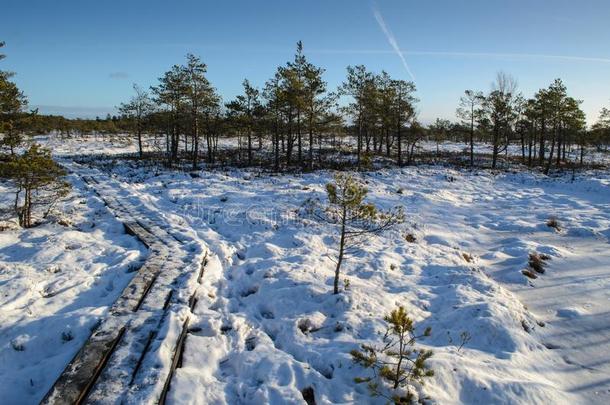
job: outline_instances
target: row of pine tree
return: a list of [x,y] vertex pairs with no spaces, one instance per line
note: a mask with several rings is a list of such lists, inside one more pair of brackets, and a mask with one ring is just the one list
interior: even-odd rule
[[[345,80],[335,89],[329,89],[324,77],[324,69],[311,63],[305,55],[302,43],[298,41],[294,58],[278,69],[260,89],[244,79],[242,94],[225,103],[207,77],[207,66],[196,56],[188,53],[185,64],[172,66],[147,90],[134,84],[134,97],[118,107],[119,115],[95,120],[70,120],[63,117],[38,115],[36,111],[25,112],[27,100],[5,71],[0,78],[0,131],[3,135],[2,146],[13,150],[25,132],[46,133],[56,131],[62,134],[95,133],[132,133],[138,144],[139,157],[154,156],[170,166],[186,161],[195,169],[204,161],[211,166],[218,163],[269,167],[276,171],[285,169],[312,170],[316,168],[351,164],[365,169],[376,156],[400,165],[415,163],[418,156],[426,155],[419,146],[424,139],[437,144],[436,158],[441,154],[439,146],[444,141],[465,142],[467,150],[462,163],[470,166],[485,164],[493,168],[515,158],[514,145],[520,150],[519,162],[531,166],[540,166],[547,174],[552,168],[583,162],[587,147],[607,148],[610,143],[610,111],[604,107],[596,124],[591,128],[586,127],[585,115],[580,107],[581,101],[569,96],[565,85],[559,78],[528,99],[518,91],[516,79],[500,72],[489,92],[466,90],[456,109],[458,123],[440,119],[425,127],[418,121],[416,87],[413,82],[393,78],[387,72],[373,73],[363,65],[348,66]],[[164,140],[156,150],[147,149],[145,140],[153,135]],[[490,145],[491,154],[476,153],[478,144]]]

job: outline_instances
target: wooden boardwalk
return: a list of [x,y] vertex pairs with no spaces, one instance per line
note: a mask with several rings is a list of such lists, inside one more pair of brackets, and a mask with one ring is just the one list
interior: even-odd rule
[[186,340],[190,315],[196,303],[195,292],[203,274],[207,253],[197,241],[185,239],[182,235],[173,232],[170,225],[164,222],[160,216],[151,215],[142,204],[134,204],[120,187],[106,176],[76,166],[68,168],[78,174],[96,193],[123,224],[127,232],[135,236],[150,249],[148,258],[98,325],[43,399],[41,404],[109,404],[142,402],[164,404],[174,371],[181,364],[181,355]]

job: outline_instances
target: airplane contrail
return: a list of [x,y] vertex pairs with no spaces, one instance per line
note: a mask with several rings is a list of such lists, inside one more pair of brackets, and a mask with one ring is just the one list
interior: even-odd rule
[[415,80],[415,77],[410,68],[403,53],[400,48],[392,32],[390,31],[376,5],[374,2],[372,7],[374,16],[377,22],[387,39],[394,51],[400,59],[405,69],[412,79]]

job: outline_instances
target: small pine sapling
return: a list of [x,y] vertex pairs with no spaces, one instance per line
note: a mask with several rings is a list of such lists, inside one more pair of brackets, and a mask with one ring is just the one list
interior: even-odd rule
[[394,310],[383,319],[388,323],[388,328],[383,338],[384,345],[380,348],[368,345],[362,345],[360,350],[352,350],[351,355],[354,362],[372,371],[373,375],[368,377],[355,379],[355,383],[367,383],[369,389],[372,396],[381,396],[397,404],[410,403],[412,399],[412,394],[408,389],[410,382],[424,383],[424,378],[433,376],[434,373],[425,362],[433,355],[432,351],[414,348],[415,341],[421,337],[430,336],[432,328],[427,327],[421,335],[415,336],[413,320],[409,318],[403,306]]
[[310,200],[306,203],[308,212],[318,220],[338,226],[339,232],[339,239],[338,254],[335,271],[334,284],[334,295],[339,293],[340,268],[346,255],[351,251],[367,240],[369,236],[379,234],[404,221],[404,213],[400,206],[387,211],[381,211],[373,203],[365,203],[364,200],[368,192],[367,188],[350,174],[339,173],[334,177],[334,182],[326,185],[328,204],[321,207],[319,200]]
[[464,346],[464,345],[470,341],[472,337],[468,331],[463,331],[460,335],[461,342],[457,350],[459,352]]

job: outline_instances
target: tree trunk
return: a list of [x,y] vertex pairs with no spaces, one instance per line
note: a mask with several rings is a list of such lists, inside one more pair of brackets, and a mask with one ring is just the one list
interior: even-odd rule
[[470,141],[470,165],[472,169],[474,166],[474,104],[471,108],[471,120]]
[[197,170],[198,163],[199,145],[199,122],[197,117],[195,115],[194,121],[193,142],[193,151],[192,168],[193,170]]
[[276,114],[276,116],[274,128],[274,166],[275,172],[279,172],[279,156],[280,150],[279,152],[280,147],[279,140],[279,127],[278,118]]
[[397,131],[397,158],[398,166],[402,166],[402,137],[401,124],[399,120]]
[[344,205],[342,214],[341,231],[341,236],[340,240],[339,253],[336,267],[335,271],[334,284],[334,294],[339,294],[339,287],[340,269],[342,262],[344,254],[345,240],[345,231],[347,212],[346,208]]
[[361,159],[362,143],[362,121],[361,112],[359,112],[358,123],[357,144],[357,169],[360,170]]
[[549,173],[553,158],[556,140],[554,135],[551,142],[551,148],[550,150],[548,159],[547,164],[544,170],[544,174],[547,175]]
[[248,126],[248,132],[247,136],[248,146],[248,166],[251,166],[252,164],[252,136],[250,126]]
[[142,133],[141,128],[139,122],[137,125],[137,136],[139,152],[139,158],[142,159],[143,155],[142,137]]
[[403,352],[404,346],[403,348],[405,338],[404,335],[404,329],[402,329],[399,336],[399,340],[398,361],[396,365],[395,374],[393,380],[394,384],[393,388],[396,390],[399,386],[401,378],[401,367],[403,359]]
[[314,144],[313,146],[314,141],[313,130],[313,123],[311,119],[310,118],[309,127],[309,157],[308,155],[309,163],[309,170],[313,172],[313,150]]
[[538,159],[539,157],[539,163],[541,166],[544,162],[545,152],[545,137],[546,125],[544,120],[543,118],[541,126],[540,141]]
[[302,167],[302,146],[301,125],[301,119],[300,110],[298,110],[297,113],[297,127],[298,157],[298,161],[299,171]]
[[557,150],[556,166],[559,167],[561,162],[561,156],[562,144],[563,142],[561,130],[559,129],[558,133]]
[[389,130],[388,128],[385,129],[386,153],[386,157],[390,158],[391,148]]
[[499,139],[499,131],[496,125],[496,128],[494,128],[493,137],[493,141],[492,139],[493,144],[492,159],[492,169],[495,169],[497,164],[497,159],[499,151],[498,145]]

